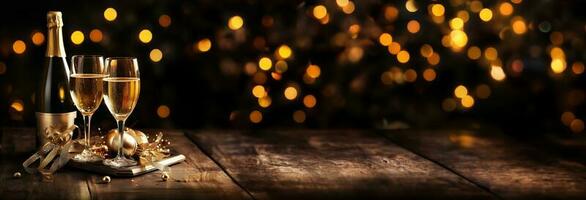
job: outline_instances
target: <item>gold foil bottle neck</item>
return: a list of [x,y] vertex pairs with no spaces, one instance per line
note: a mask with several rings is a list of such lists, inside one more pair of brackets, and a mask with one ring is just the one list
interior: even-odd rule
[[57,27],[63,27],[62,14],[60,11],[49,11],[47,14],[47,26],[48,28]]
[[46,57],[66,57],[63,41],[62,28],[63,27],[62,14],[60,11],[49,11],[47,14],[47,25],[48,29],[47,38],[47,46]]

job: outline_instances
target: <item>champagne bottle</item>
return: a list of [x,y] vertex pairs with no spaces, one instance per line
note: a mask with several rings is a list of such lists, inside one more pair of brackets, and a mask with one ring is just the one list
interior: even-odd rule
[[63,23],[61,11],[50,11],[47,15],[47,25],[48,29],[47,38],[47,48],[45,58],[45,63],[40,83],[36,97],[37,113],[36,111],[37,121],[37,131],[38,145],[44,145],[47,141],[47,132],[51,126],[55,130],[63,131],[73,125],[76,115],[76,110],[71,98],[69,90],[69,69],[67,64],[62,32]]

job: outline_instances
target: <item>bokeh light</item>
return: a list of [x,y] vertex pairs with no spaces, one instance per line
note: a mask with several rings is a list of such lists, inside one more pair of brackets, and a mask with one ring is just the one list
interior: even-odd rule
[[12,50],[17,54],[23,54],[26,50],[26,45],[24,41],[20,40],[16,40],[13,44],[12,46]]
[[108,21],[112,21],[116,20],[117,16],[117,12],[116,9],[110,7],[110,8],[105,9],[104,13],[103,14],[104,18]]
[[36,33],[33,33],[31,37],[31,41],[32,41],[34,45],[39,46],[43,44],[45,40],[45,37],[43,33],[39,32],[34,32]]
[[160,62],[162,60],[163,56],[163,52],[159,49],[154,49],[150,51],[149,58],[152,60],[150,61],[156,62]]
[[232,30],[237,30],[243,27],[244,23],[244,21],[242,17],[237,15],[236,16],[232,16],[228,21],[228,27]]
[[151,41],[153,36],[151,31],[148,29],[144,29],[140,31],[138,37],[139,35],[139,39],[142,43],[146,43],[145,44],[150,42]]

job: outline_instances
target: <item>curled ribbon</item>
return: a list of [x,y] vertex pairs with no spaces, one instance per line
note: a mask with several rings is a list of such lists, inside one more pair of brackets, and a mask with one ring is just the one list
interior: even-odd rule
[[[45,134],[48,142],[43,145],[40,150],[35,153],[26,160],[22,164],[25,169],[28,173],[33,173],[40,172],[44,174],[51,174],[62,167],[76,154],[81,152],[74,151],[70,151],[74,143],[72,139],[72,131],[79,127],[73,125],[63,131],[61,131],[52,126],[45,129]],[[32,167],[30,166],[38,160],[40,161],[38,167]],[[45,168],[50,164],[51,164],[49,168]]]

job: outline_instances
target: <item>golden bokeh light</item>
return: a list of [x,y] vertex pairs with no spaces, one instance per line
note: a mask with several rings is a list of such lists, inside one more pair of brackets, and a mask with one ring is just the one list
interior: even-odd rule
[[417,74],[415,70],[411,69],[409,69],[405,71],[404,76],[405,81],[410,82],[415,82],[417,78]]
[[565,111],[567,112],[562,113],[561,117],[561,121],[564,125],[569,126],[570,126],[571,122],[575,119],[575,115],[571,112],[569,111]]
[[467,42],[468,42],[468,38],[465,32],[460,30],[452,30],[449,36],[451,40],[450,43],[451,47],[455,50],[458,50],[466,46]]
[[26,45],[24,41],[20,40],[16,40],[13,44],[12,46],[12,50],[17,54],[23,54],[26,50]]
[[401,46],[400,44],[396,42],[391,42],[393,43],[389,44],[388,49],[389,53],[391,53],[393,55],[397,55],[401,50]]
[[308,108],[312,108],[316,106],[317,102],[317,100],[315,96],[311,95],[306,95],[303,99],[303,104]]
[[355,8],[355,4],[351,1],[349,1],[347,5],[343,7],[342,6],[342,11],[346,14],[352,14],[354,12]]
[[84,32],[78,31],[74,31],[71,35],[71,37],[70,38],[72,43],[76,45],[79,45],[83,43],[85,39],[85,37],[83,33]]
[[291,57],[292,53],[292,51],[290,47],[284,44],[285,45],[281,45],[277,50],[277,54],[280,58],[285,59],[287,59]]
[[577,75],[583,74],[585,70],[585,67],[583,63],[581,62],[574,62],[572,66],[572,72]]
[[565,60],[561,59],[558,59],[556,58],[552,60],[550,66],[553,72],[558,74],[564,72],[566,68],[566,64]]
[[253,96],[255,96],[257,98],[261,98],[267,96],[267,93],[264,87],[264,86],[261,85],[257,85],[253,87],[252,92]]
[[436,65],[439,64],[440,60],[440,57],[438,53],[434,52],[431,56],[427,58],[428,63],[432,65]]
[[436,79],[437,74],[436,73],[434,69],[430,68],[429,68],[425,70],[424,70],[423,74],[423,78],[427,81],[430,82]]
[[583,120],[579,119],[574,119],[570,124],[570,128],[572,132],[577,133],[581,133],[584,129],[584,124]]
[[340,7],[344,7],[348,5],[349,4],[349,0],[336,0],[336,4]]
[[433,15],[437,17],[443,16],[445,12],[445,9],[443,5],[441,4],[433,4],[431,7],[431,11],[432,15]]
[[297,123],[302,123],[306,120],[306,116],[305,112],[301,110],[298,110],[293,113],[293,120]]
[[467,94],[468,96],[468,89],[463,85],[459,85],[454,89],[454,93],[455,97],[460,98],[462,98],[466,96]]
[[142,43],[146,43],[145,44],[150,42],[151,41],[153,36],[151,31],[148,29],[144,29],[139,32],[139,39]]
[[468,95],[464,96],[461,100],[461,103],[464,108],[470,108],[474,106],[475,102],[474,98],[472,96]]
[[465,10],[460,10],[462,11],[458,11],[456,14],[457,18],[459,18],[463,20],[463,22],[467,22],[468,21],[470,16],[469,13]]
[[487,8],[483,8],[479,13],[479,16],[481,20],[486,22],[490,21],[493,17],[493,14],[491,10]]
[[243,27],[244,23],[244,21],[242,17],[237,15],[236,16],[232,16],[228,21],[228,27],[232,30],[237,30]]
[[392,6],[386,6],[385,9],[384,13],[385,19],[391,22],[395,21],[398,17],[399,13],[399,11],[396,7]]
[[553,45],[558,45],[558,46],[562,45],[563,41],[564,41],[564,37],[562,33],[558,31],[555,31],[550,34],[550,40]]
[[506,77],[506,75],[502,67],[498,66],[491,66],[490,74],[493,79],[497,81],[503,81]]
[[327,8],[323,5],[318,5],[313,8],[313,16],[318,19],[322,19],[326,17],[328,13],[327,12]]
[[398,52],[397,56],[397,60],[401,63],[406,63],[410,60],[410,56],[408,51],[403,51],[405,50]]
[[407,0],[405,4],[406,9],[410,12],[414,12],[418,11],[418,8],[414,0]]
[[92,31],[91,29],[89,36],[91,41],[95,43],[98,43],[102,41],[103,39],[103,35],[101,30],[97,29],[93,29]]
[[149,58],[154,62],[158,62],[162,60],[163,56],[163,52],[159,49],[155,49],[151,50],[151,51],[149,55]]
[[500,4],[499,9],[500,14],[504,16],[508,16],[512,14],[514,10],[513,6],[511,6],[513,5],[507,2],[504,2]]
[[117,17],[117,11],[113,8],[110,7],[110,8],[105,9],[104,13],[103,14],[104,18],[108,21],[114,21]]
[[278,73],[283,73],[287,71],[288,69],[288,65],[286,61],[282,60],[278,60],[275,64],[275,71]]
[[45,37],[43,33],[39,32],[34,32],[36,33],[33,33],[31,37],[31,41],[32,41],[34,45],[39,46],[43,44],[45,40]]
[[559,47],[553,47],[550,51],[550,56],[555,59],[565,59],[565,54],[563,50]]
[[518,4],[522,3],[522,0],[511,0],[512,3]]
[[286,99],[291,100],[295,100],[293,99],[297,98],[298,92],[296,88],[291,86],[287,87],[284,91],[284,95]]
[[485,84],[480,84],[482,85],[477,86],[476,91],[476,96],[480,99],[487,99],[491,94],[491,90],[489,86]]
[[433,55],[434,52],[432,46],[428,44],[424,44],[420,49],[420,53],[423,57],[427,58]]
[[407,30],[411,33],[415,33],[419,32],[420,28],[420,25],[418,21],[416,20],[410,20],[407,24]]
[[306,73],[309,77],[314,78],[314,79],[319,77],[321,73],[321,70],[319,66],[317,65],[311,64],[307,67],[306,72]]
[[481,56],[481,49],[479,47],[475,46],[470,46],[472,47],[468,48],[467,54],[468,58],[472,60],[476,60],[480,58]]
[[20,100],[17,100],[13,101],[10,105],[10,107],[14,110],[18,112],[23,112],[24,110],[24,106],[22,101]]
[[169,117],[170,113],[171,112],[169,107],[166,105],[160,105],[157,109],[157,111],[156,112],[159,117],[163,119]]
[[382,33],[379,37],[379,43],[384,46],[388,46],[389,45],[393,42],[392,40],[392,36],[388,33]]
[[197,51],[202,52],[206,52],[210,50],[212,46],[212,43],[210,39],[209,38],[205,38],[200,40],[197,42]]
[[267,71],[271,69],[272,65],[272,60],[270,58],[266,57],[262,57],[261,59],[260,57],[258,64],[261,69]]
[[262,108],[266,108],[270,106],[272,102],[272,100],[268,95],[260,98],[258,98],[258,102],[259,106],[264,107]]
[[492,47],[487,47],[489,48],[486,48],[484,52],[484,56],[487,60],[492,61],[496,60],[498,57],[498,52],[496,48]]
[[518,34],[519,35],[523,34],[527,31],[527,27],[523,18],[519,17],[516,17],[511,20],[511,25],[514,33]]
[[172,20],[170,16],[165,14],[164,14],[160,16],[158,20],[160,26],[166,28],[170,26],[172,22]]
[[477,13],[481,11],[482,8],[483,10],[483,5],[481,1],[479,0],[474,0],[469,3],[470,11],[475,12],[473,13]]
[[464,20],[460,18],[457,17],[455,18],[451,20],[450,19],[449,25],[451,29],[456,30],[462,30],[464,25]]
[[252,111],[249,115],[249,118],[252,123],[260,123],[262,121],[263,117],[261,112],[257,110]]

